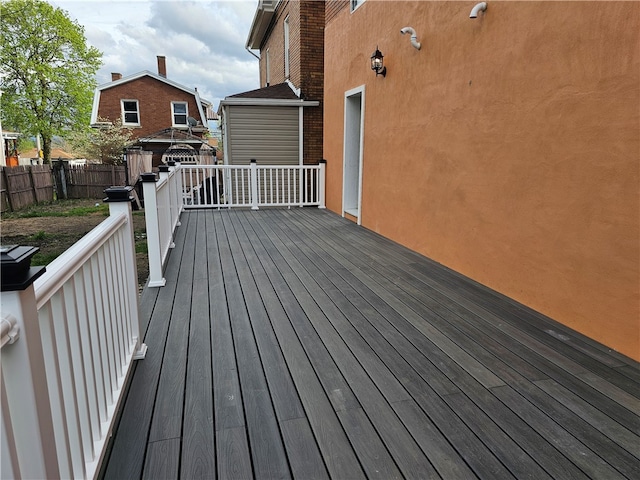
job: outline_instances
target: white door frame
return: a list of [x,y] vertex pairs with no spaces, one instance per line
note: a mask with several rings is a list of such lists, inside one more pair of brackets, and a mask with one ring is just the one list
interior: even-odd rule
[[[344,128],[343,151],[343,181],[342,204],[342,217],[347,213],[357,218],[357,224],[361,226],[362,200],[363,155],[365,99],[365,85],[360,86],[345,92],[344,103]],[[349,97],[360,96],[359,128],[358,145],[358,155],[357,204],[355,209],[350,205],[346,206],[345,201],[347,190],[351,185],[348,185],[348,181],[353,179],[348,179],[347,164],[348,152],[354,140],[352,135],[349,135],[349,123],[353,118],[353,112],[349,112]]]

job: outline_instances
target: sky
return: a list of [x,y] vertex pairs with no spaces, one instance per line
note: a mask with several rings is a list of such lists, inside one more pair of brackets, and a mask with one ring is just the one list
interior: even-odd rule
[[157,73],[157,55],[166,56],[167,78],[189,88],[197,88],[201,97],[212,102],[217,111],[220,100],[229,95],[259,88],[258,60],[245,49],[246,43],[258,0],[129,0],[125,1],[103,0],[46,0],[51,4],[66,11],[70,17],[84,27],[87,43],[103,52],[103,65],[97,73],[96,80],[99,85],[110,82],[112,72],[121,73],[124,77],[146,70]]

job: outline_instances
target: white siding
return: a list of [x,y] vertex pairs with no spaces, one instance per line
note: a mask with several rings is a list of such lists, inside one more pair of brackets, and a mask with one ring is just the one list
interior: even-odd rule
[[276,165],[299,165],[299,108],[286,106],[229,106],[227,115],[228,129],[228,137],[227,141],[230,154],[230,163],[236,165],[249,164],[251,159],[255,158],[259,165],[269,164]]

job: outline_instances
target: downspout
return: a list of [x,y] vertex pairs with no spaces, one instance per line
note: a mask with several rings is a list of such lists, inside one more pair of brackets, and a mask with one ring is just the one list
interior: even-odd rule
[[304,123],[304,107],[300,105],[299,110],[299,165],[302,166],[304,165],[304,144],[303,140],[304,136],[304,131],[303,127]]
[[299,110],[299,164],[301,168],[299,176],[299,189],[300,207],[304,207],[303,206],[304,195],[303,194],[305,185],[304,184],[304,171],[302,168],[304,164],[304,140],[303,142],[304,134],[303,128],[304,122],[304,107],[300,105]]
[[229,142],[230,141],[228,133],[228,107],[226,104],[223,108],[223,122],[222,127],[223,145],[224,165],[230,165],[230,161]]
[[256,55],[249,47],[248,44],[245,48],[247,51],[257,59],[260,60],[260,56]]

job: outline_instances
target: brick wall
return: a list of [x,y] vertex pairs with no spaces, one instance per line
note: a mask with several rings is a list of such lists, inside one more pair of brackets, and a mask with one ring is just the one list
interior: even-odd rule
[[[304,131],[304,147],[303,156],[305,163],[315,163],[322,159],[322,150],[324,75],[324,43],[325,3],[317,0],[283,0],[278,7],[273,24],[261,49],[260,72],[261,87],[266,86],[266,64],[267,48],[269,51],[270,85],[282,83],[289,79],[302,93],[305,100],[316,100],[320,102],[319,107],[308,107],[304,109],[303,125]],[[290,75],[285,77],[284,48],[284,21],[288,15],[289,19]]]
[[312,1],[302,1],[300,5],[300,22],[303,41],[299,46],[300,52],[301,76],[299,85],[306,100],[316,100],[320,102],[319,107],[309,107],[304,109],[304,163],[316,163],[323,158],[323,106],[324,84],[324,42],[325,8],[324,2]]
[[[288,78],[294,85],[299,86],[300,82],[300,8],[302,1],[284,0],[279,5],[275,14],[275,19],[266,40],[261,48],[260,77],[261,86],[266,86],[266,52],[269,48],[270,66],[270,85],[282,83]],[[284,45],[284,20],[289,15],[289,42],[290,50],[289,77],[285,76]]]
[[138,138],[148,135],[172,126],[172,118],[171,101],[186,101],[188,105],[188,115],[201,121],[194,96],[184,91],[168,85],[150,77],[146,76],[127,83],[104,90],[101,93],[98,116],[112,120],[121,119],[121,99],[138,100],[140,117],[140,127],[132,127],[133,135]]

